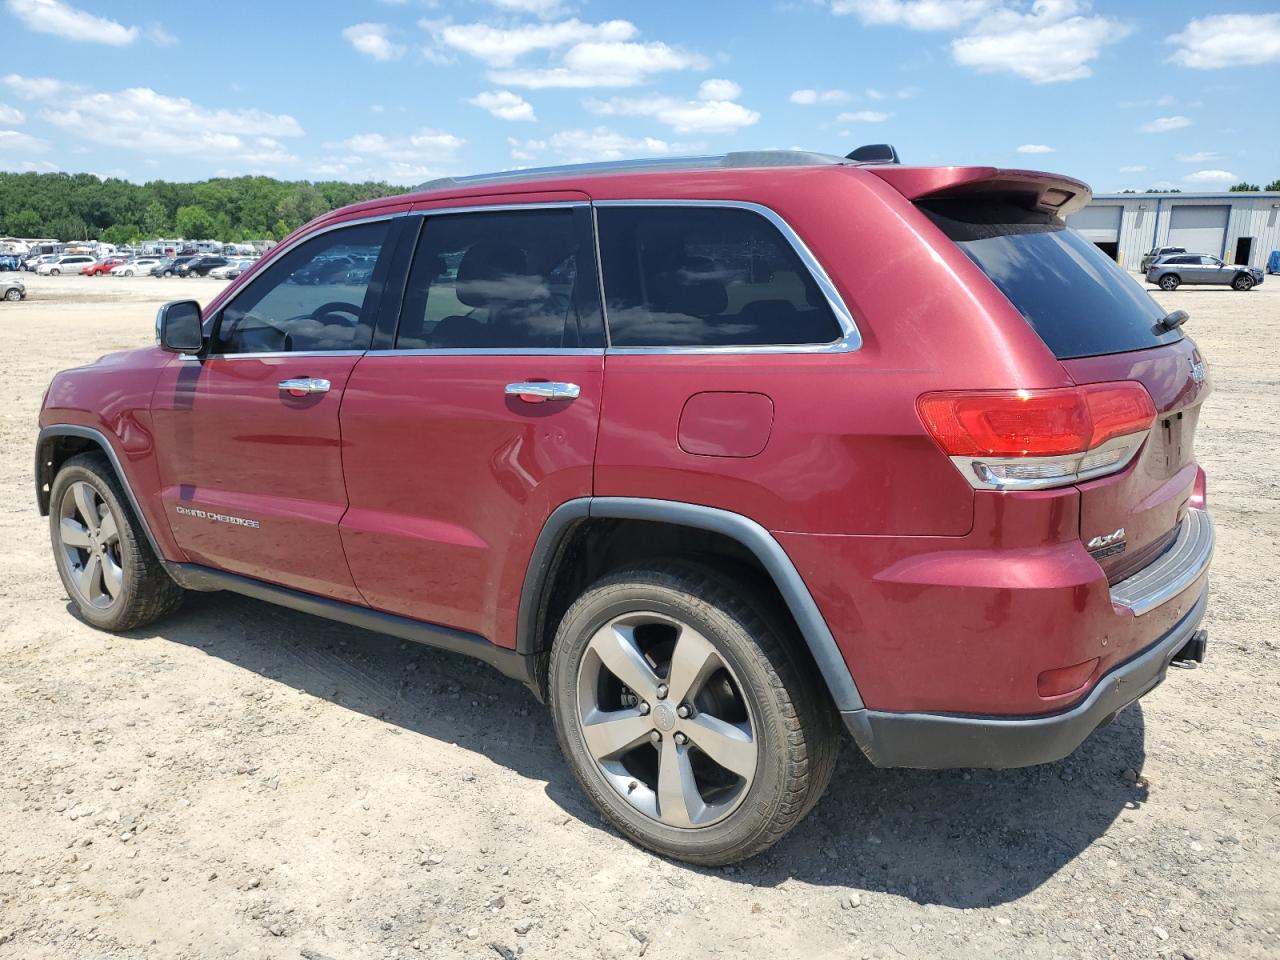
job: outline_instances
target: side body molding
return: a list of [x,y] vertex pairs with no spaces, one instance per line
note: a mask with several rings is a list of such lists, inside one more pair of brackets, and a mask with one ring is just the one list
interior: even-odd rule
[[546,588],[558,554],[568,541],[568,534],[577,523],[590,517],[655,521],[701,529],[727,536],[751,551],[772,578],[792,614],[821,673],[837,709],[844,715],[864,710],[864,704],[838,646],[806,585],[785,551],[763,526],[740,514],[701,505],[672,501],[639,498],[599,497],[568,501],[551,514],[534,548],[521,593],[517,627],[516,650],[523,654],[533,653],[538,621],[547,600]]

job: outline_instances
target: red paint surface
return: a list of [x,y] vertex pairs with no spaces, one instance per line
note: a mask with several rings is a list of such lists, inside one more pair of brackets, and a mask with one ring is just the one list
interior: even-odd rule
[[705,392],[694,395],[686,402],[679,421],[678,440],[681,450],[690,454],[715,457],[748,458],[756,456],[765,449],[771,432],[774,410],[772,400],[764,394],[749,392]]

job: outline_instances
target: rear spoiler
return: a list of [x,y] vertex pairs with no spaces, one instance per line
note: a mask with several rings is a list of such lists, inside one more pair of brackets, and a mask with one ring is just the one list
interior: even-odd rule
[[995,195],[1023,206],[1064,217],[1081,209],[1092,199],[1091,188],[1081,181],[1060,175],[1042,172],[990,167],[921,167],[877,165],[861,167],[865,171],[881,178],[910,200],[963,198],[978,195]]

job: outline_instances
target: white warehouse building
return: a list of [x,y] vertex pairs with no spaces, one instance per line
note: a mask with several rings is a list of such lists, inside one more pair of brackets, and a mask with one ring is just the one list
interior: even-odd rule
[[1240,263],[1265,268],[1271,250],[1280,250],[1280,192],[1253,192],[1249,193],[1096,194],[1088,206],[1067,218],[1068,225],[1081,232],[1128,270],[1138,270],[1143,254],[1158,246],[1183,246],[1188,252],[1216,256],[1230,263]]

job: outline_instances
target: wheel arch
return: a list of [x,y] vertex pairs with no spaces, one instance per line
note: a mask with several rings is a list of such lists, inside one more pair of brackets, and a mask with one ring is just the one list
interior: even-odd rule
[[837,709],[843,714],[865,709],[859,691],[831,632],[801,576],[779,543],[759,524],[743,515],[698,504],[641,498],[599,497],[570,500],[551,513],[534,546],[521,590],[516,627],[516,650],[523,655],[537,655],[548,649],[554,629],[553,618],[557,587],[574,566],[571,548],[586,528],[602,521],[638,522],[675,527],[723,538],[750,557],[771,582],[803,640]]
[[100,452],[105,456],[125,492],[129,505],[140,524],[150,545],[158,558],[164,556],[130,483],[129,479],[114,448],[105,434],[94,428],[72,424],[56,424],[42,428],[38,436],[35,453],[34,476],[37,504],[41,516],[47,516],[50,509],[50,495],[53,481],[62,464],[75,455],[86,452]]

